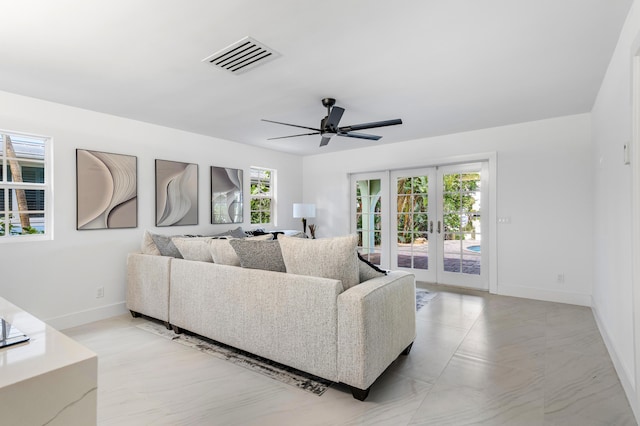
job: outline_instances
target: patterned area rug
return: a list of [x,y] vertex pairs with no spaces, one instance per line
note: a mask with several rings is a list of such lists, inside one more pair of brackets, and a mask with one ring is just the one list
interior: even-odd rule
[[424,306],[437,297],[438,293],[428,291],[424,289],[416,288],[416,311],[420,310]]
[[[314,394],[320,396],[328,389],[332,382],[249,353],[200,336],[188,333],[176,334],[171,330],[167,330],[163,324],[150,320],[136,326],[141,329],[167,339],[230,362],[279,381]],[[422,289],[416,289],[416,311],[435,298],[438,294]]]
[[272,361],[200,336],[188,333],[176,334],[171,330],[167,330],[163,324],[149,321],[136,326],[141,329],[216,357],[230,362],[279,381],[299,388],[320,396],[328,389],[332,382],[300,371]]

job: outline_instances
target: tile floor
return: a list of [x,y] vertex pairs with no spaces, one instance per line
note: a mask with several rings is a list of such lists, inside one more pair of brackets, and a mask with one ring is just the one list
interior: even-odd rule
[[486,293],[435,286],[420,285],[438,292],[438,296],[417,313],[417,337],[410,356],[398,358],[373,386],[366,402],[355,401],[347,389],[337,384],[319,397],[138,329],[135,325],[144,320],[125,315],[66,330],[68,334],[99,354],[98,425],[470,425],[636,425],[635,420],[589,308],[491,295]]

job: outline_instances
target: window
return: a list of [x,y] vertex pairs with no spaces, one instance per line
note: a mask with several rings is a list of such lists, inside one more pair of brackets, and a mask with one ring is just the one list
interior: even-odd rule
[[275,170],[255,167],[251,167],[250,171],[251,179],[251,192],[250,196],[251,214],[251,224],[274,224],[273,210],[275,195]]
[[51,239],[51,201],[49,153],[51,148],[49,138],[0,131],[0,242],[21,240],[25,238]]

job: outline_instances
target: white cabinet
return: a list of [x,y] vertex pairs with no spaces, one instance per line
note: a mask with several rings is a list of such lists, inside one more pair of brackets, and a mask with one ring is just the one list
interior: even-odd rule
[[91,351],[31,315],[0,297],[0,316],[30,337],[30,341],[0,349],[0,424],[25,426],[45,424],[49,425],[82,426],[96,424],[97,397],[97,355]]

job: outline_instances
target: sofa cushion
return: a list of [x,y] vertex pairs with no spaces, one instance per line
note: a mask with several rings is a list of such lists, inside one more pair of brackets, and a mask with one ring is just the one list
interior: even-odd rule
[[152,235],[148,230],[145,230],[142,240],[141,245],[141,251],[143,254],[160,256],[161,254],[157,246],[153,240]]
[[387,271],[381,269],[361,256],[361,255],[358,251],[357,255],[359,260],[359,282],[361,283],[377,277],[384,276],[387,274]]
[[352,235],[332,238],[310,239],[291,237],[283,235],[278,238],[287,272],[300,275],[314,276],[341,280],[345,290],[359,283],[358,257],[356,253],[357,235]]
[[241,266],[244,268],[267,270],[281,272],[286,272],[285,265],[282,256],[279,242],[275,240],[257,240],[256,239],[234,239],[229,241],[239,258]]
[[230,244],[230,240],[227,238],[214,238],[209,241],[210,252],[212,256],[213,262],[219,264],[223,265],[240,266],[240,260],[238,256],[233,248]]
[[195,237],[191,238],[183,237],[175,237],[171,240],[177,248],[184,259],[188,260],[208,262],[213,262],[213,260],[210,248],[209,241],[213,238],[209,237]]

